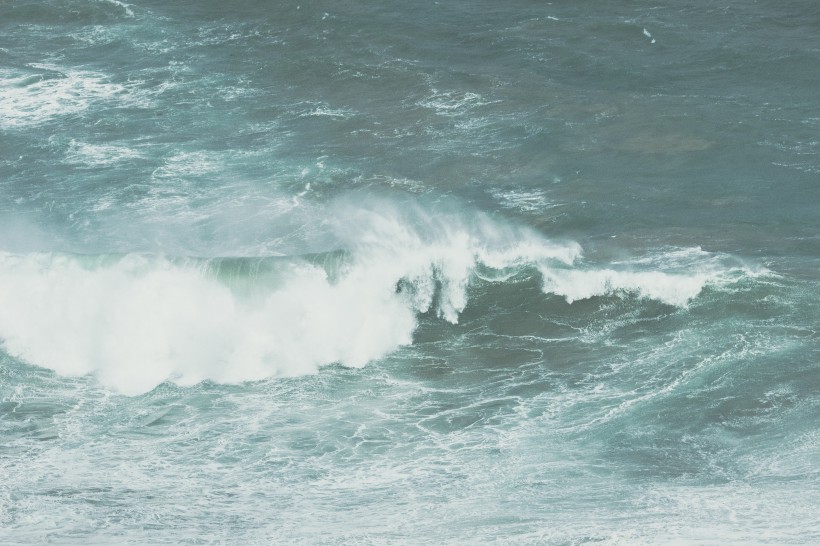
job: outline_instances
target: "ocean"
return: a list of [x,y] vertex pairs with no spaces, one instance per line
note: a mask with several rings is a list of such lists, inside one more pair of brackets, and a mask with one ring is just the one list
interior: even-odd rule
[[0,2],[0,544],[819,544],[820,531],[820,4],[813,0],[638,1],[337,0],[7,0]]

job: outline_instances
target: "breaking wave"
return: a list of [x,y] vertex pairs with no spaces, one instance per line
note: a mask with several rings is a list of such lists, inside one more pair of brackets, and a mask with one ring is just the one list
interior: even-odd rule
[[206,380],[230,383],[315,372],[320,366],[335,363],[358,368],[412,342],[420,314],[431,313],[455,325],[469,301],[470,287],[478,275],[492,283],[504,283],[524,269],[541,275],[544,293],[562,295],[567,302],[599,296],[629,294],[683,307],[706,286],[728,274],[697,248],[688,253],[689,261],[698,260],[700,267],[687,266],[688,272],[660,270],[657,260],[595,268],[585,263],[578,243],[551,241],[531,230],[502,223],[481,215],[429,215],[418,209],[408,211],[386,206],[375,209],[347,207],[334,216],[346,221],[328,221],[345,250],[291,257],[195,259],[138,254],[88,256],[53,253],[0,253],[0,337],[8,354],[68,376],[92,374],[105,386],[129,395],[143,393],[167,380],[186,386]]

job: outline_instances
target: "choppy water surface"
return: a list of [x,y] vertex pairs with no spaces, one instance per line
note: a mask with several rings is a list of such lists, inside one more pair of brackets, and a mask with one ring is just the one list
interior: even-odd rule
[[639,4],[634,2],[359,2],[13,0],[0,7],[0,543],[221,543],[804,544],[820,543],[820,274],[820,69],[820,8],[810,1]]

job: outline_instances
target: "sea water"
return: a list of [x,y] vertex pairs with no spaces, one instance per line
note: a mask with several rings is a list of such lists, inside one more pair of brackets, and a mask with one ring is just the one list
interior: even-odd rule
[[817,544],[820,534],[820,5],[811,0],[657,2],[417,1],[11,0],[0,3],[0,538],[2,544],[741,544]]

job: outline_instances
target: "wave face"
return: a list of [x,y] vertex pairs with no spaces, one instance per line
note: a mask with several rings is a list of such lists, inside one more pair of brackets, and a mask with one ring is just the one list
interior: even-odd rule
[[817,7],[809,0],[657,2],[408,1],[0,0],[0,541],[4,544],[575,544],[820,544],[820,220]]

